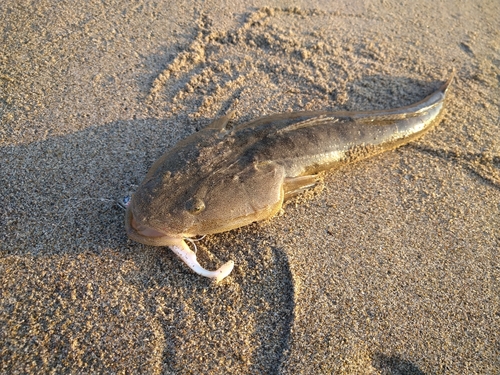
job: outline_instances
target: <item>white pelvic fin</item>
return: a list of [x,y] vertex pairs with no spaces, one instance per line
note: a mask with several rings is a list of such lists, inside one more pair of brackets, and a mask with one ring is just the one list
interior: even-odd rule
[[196,273],[202,276],[214,279],[218,282],[220,281],[230,274],[233,269],[234,265],[234,261],[229,261],[223,265],[218,269],[214,271],[210,271],[203,268],[198,262],[196,257],[196,253],[190,249],[188,245],[184,241],[180,241],[178,245],[172,245],[168,247],[178,256]]

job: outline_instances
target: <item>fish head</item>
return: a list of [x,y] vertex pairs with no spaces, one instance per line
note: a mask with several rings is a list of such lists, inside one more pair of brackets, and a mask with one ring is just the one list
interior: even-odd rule
[[150,173],[132,196],[126,215],[126,228],[129,237],[138,242],[154,246],[169,246],[177,244],[185,238],[228,231],[272,216],[282,207],[283,195],[284,168],[274,163],[237,162],[220,165],[215,168],[209,165],[201,169],[188,164],[184,170],[177,170],[173,173],[167,168],[157,168],[162,172]]

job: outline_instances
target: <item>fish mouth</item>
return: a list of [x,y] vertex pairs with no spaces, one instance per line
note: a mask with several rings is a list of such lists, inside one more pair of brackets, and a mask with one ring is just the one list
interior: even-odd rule
[[129,205],[125,217],[125,225],[128,237],[135,241],[146,245],[155,246],[168,246],[179,245],[183,240],[183,236],[172,236],[155,229],[139,223],[136,221],[131,208]]
[[130,221],[131,226],[139,235],[147,237],[151,237],[155,238],[159,237],[163,237],[166,235],[165,234],[153,228],[147,227],[148,226],[138,224],[135,219],[132,213],[131,216],[131,223]]

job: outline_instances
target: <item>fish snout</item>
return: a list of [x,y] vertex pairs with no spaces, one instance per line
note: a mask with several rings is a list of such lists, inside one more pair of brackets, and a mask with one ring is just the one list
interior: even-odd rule
[[129,238],[146,245],[155,246],[169,246],[179,244],[182,240],[182,236],[173,236],[141,223],[140,221],[135,218],[132,208],[129,206],[126,213],[125,220],[126,231]]

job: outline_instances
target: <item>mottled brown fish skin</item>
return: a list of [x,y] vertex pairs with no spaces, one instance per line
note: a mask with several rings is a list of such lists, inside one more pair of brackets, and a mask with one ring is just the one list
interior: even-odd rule
[[127,233],[131,239],[150,245],[162,246],[175,244],[183,238],[226,231],[272,216],[280,209],[284,199],[292,193],[301,191],[313,185],[318,172],[356,161],[398,147],[419,137],[440,121],[443,111],[447,93],[452,77],[436,91],[417,103],[396,109],[352,112],[298,112],[266,116],[229,129],[225,128],[231,116],[219,118],[206,128],[181,141],[154,163],[143,182],[133,196],[127,211],[126,222]]

